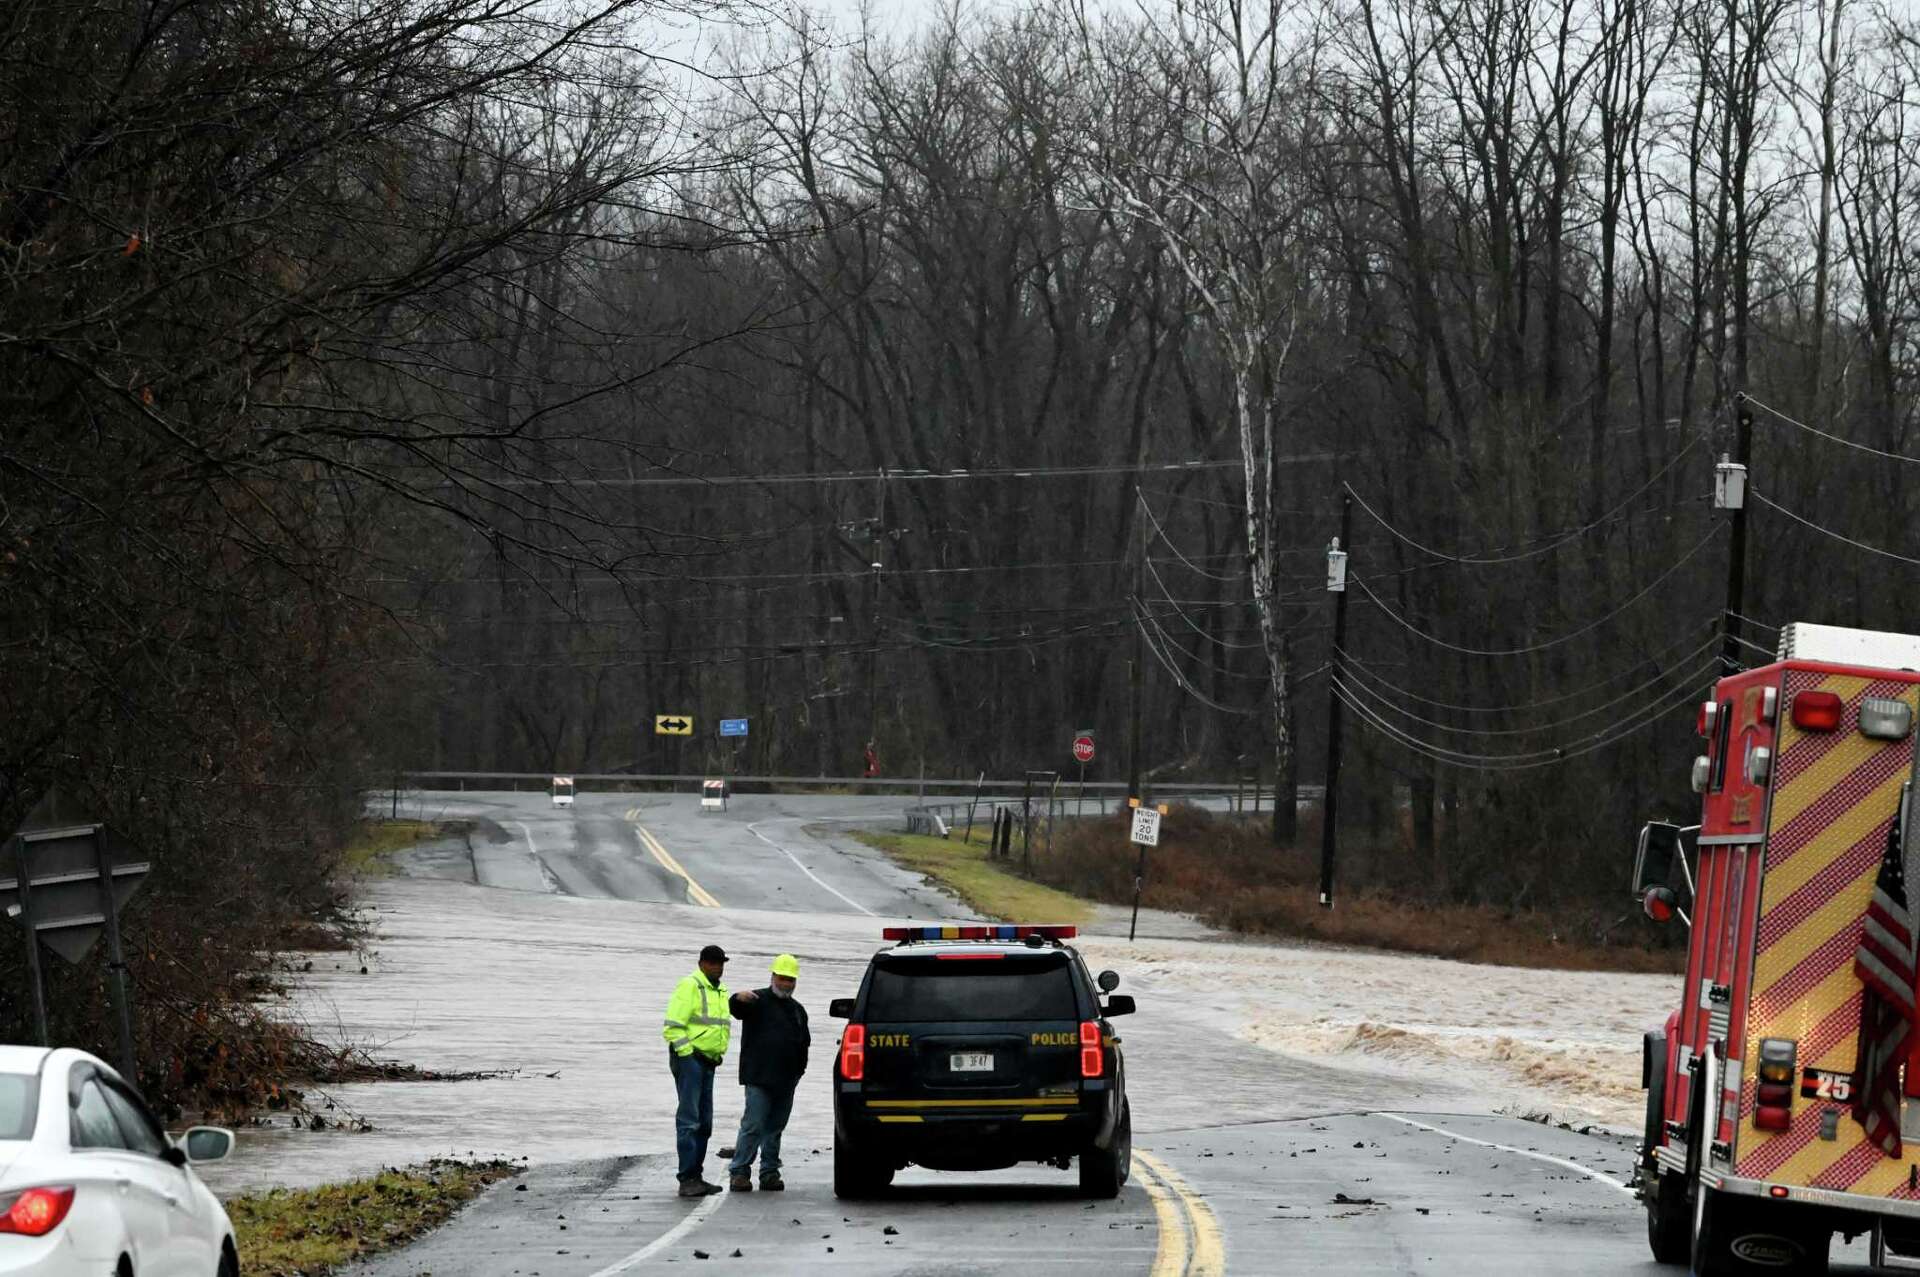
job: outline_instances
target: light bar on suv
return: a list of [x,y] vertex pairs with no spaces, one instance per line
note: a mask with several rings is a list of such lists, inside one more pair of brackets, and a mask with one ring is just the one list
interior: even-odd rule
[[942,940],[1022,940],[1032,937],[1057,940],[1071,939],[1077,937],[1077,927],[1072,925],[945,925],[894,927],[883,928],[883,939],[904,942]]

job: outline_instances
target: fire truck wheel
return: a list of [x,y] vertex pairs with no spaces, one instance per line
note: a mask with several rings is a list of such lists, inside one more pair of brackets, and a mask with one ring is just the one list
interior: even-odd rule
[[1691,1238],[1691,1214],[1684,1176],[1672,1173],[1659,1174],[1653,1187],[1647,1190],[1645,1200],[1649,1246],[1657,1263],[1677,1265],[1688,1263]]

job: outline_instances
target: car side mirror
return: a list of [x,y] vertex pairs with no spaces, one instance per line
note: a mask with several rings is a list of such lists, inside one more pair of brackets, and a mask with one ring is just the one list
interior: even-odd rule
[[1100,972],[1096,978],[1096,982],[1101,990],[1106,993],[1111,993],[1121,983],[1121,976],[1116,972],[1109,969]]
[[854,1014],[856,999],[845,997],[832,999],[829,1003],[828,1012],[831,1017],[845,1019],[850,1019]]
[[1108,1017],[1113,1017],[1132,1014],[1136,1011],[1135,999],[1129,995],[1116,995],[1109,996],[1103,1010],[1103,1014]]
[[186,1161],[197,1164],[222,1161],[229,1157],[235,1145],[235,1137],[232,1131],[222,1128],[206,1126],[189,1128],[178,1144],[184,1149]]

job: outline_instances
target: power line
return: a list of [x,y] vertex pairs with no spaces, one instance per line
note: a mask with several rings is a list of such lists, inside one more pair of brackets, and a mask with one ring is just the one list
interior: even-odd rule
[[1886,451],[1842,437],[1799,420],[1747,394],[1746,401],[1763,410],[1781,422],[1844,447],[1869,454],[1880,458],[1908,464],[1920,464],[1920,457]]
[[1768,499],[1756,489],[1750,487],[1749,492],[1758,503],[1786,517],[1790,520],[1830,538],[1862,551],[1910,565],[1920,566],[1920,560],[1859,541],[1810,520]]
[[1139,507],[1160,540],[1166,544],[1180,562],[1199,575],[1218,581],[1239,581],[1240,573],[1218,574],[1201,567],[1186,556],[1167,534],[1142,494],[1136,491]]
[[[1270,680],[1268,673],[1247,674],[1213,663],[1193,650],[1176,642],[1161,624],[1159,618],[1152,618],[1151,622],[1159,636],[1164,647],[1185,656],[1197,666],[1204,666],[1209,672],[1223,676],[1266,685]],[[1258,641],[1237,646],[1256,647],[1264,645]]]
[[[1653,653],[1641,657],[1635,664],[1565,693],[1528,702],[1494,706],[1479,706],[1445,702],[1429,698],[1392,682],[1377,672],[1378,662],[1363,661],[1352,653],[1342,650],[1340,654],[1349,666],[1363,670],[1372,682],[1387,688],[1399,696],[1431,708],[1465,714],[1511,714],[1558,705],[1581,698],[1640,670],[1648,664],[1665,662],[1672,653],[1693,640],[1683,638]],[[1699,647],[1720,641],[1719,619],[1717,615],[1687,629],[1709,631],[1709,636]]]
[[1191,682],[1147,631],[1144,609],[1136,609],[1135,624],[1145,644],[1161,665],[1188,694],[1216,711],[1236,716],[1247,716],[1257,711],[1261,707],[1257,705],[1242,707],[1232,706],[1215,700]]
[[[1395,703],[1390,697],[1357,680],[1348,680],[1350,687],[1365,694],[1387,711],[1434,729],[1456,735],[1478,737],[1508,737],[1536,735],[1569,727],[1576,723],[1598,716],[1662,683],[1675,677],[1674,669],[1663,669],[1652,677],[1608,700],[1561,720],[1518,728],[1499,729],[1464,727],[1424,717]],[[1713,635],[1689,653],[1685,660],[1694,661],[1721,642],[1720,635]]]
[[1606,513],[1587,523],[1559,532],[1543,534],[1549,543],[1514,554],[1496,551],[1480,555],[1452,555],[1423,544],[1395,527],[1382,515],[1371,507],[1350,485],[1343,483],[1343,488],[1368,515],[1395,539],[1442,562],[1487,565],[1503,564],[1543,556],[1615,519],[1634,501],[1668,474],[1703,440],[1697,435],[1646,481]]
[[1587,635],[1620,615],[1641,600],[1695,557],[1721,530],[1721,525],[1716,525],[1677,561],[1620,606],[1575,631],[1541,643],[1510,649],[1479,649],[1456,644],[1423,631],[1384,603],[1372,590],[1364,578],[1354,575],[1352,579],[1376,606],[1397,624],[1419,639],[1459,654],[1480,657],[1507,657],[1527,655],[1549,650]]
[[[525,487],[606,488],[780,486],[804,484],[895,482],[962,482],[979,480],[1067,478],[1124,474],[1194,472],[1243,468],[1240,458],[1158,463],[1120,463],[1066,466],[1002,467],[945,470],[877,468],[873,470],[802,473],[700,476],[676,473],[660,476],[594,479],[576,478],[534,478],[486,479],[490,486],[510,488]],[[1326,464],[1337,459],[1333,453],[1273,457],[1276,465]]]
[[[1435,746],[1405,732],[1375,715],[1337,676],[1331,684],[1342,702],[1387,736],[1416,753],[1443,764],[1462,769],[1488,771],[1515,771],[1532,770],[1577,758],[1609,746],[1656,723],[1668,713],[1700,695],[1697,683],[1688,685],[1645,710],[1622,719],[1578,741],[1553,750],[1510,754],[1478,754]],[[1710,686],[1710,675],[1702,675],[1699,682]]]

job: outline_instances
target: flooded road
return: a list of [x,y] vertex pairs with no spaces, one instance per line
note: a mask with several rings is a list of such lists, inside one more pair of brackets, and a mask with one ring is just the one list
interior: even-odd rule
[[[210,1169],[216,1189],[327,1182],[434,1156],[503,1157],[530,1167],[433,1238],[365,1272],[400,1277],[423,1271],[587,1277],[687,1261],[696,1249],[746,1270],[965,1273],[1100,1266],[1118,1272],[1280,1271],[1281,1255],[1333,1271],[1521,1271],[1542,1245],[1566,1249],[1565,1272],[1647,1272],[1641,1210],[1624,1191],[1629,1141],[1517,1121],[1518,1111],[1591,1117],[1613,1094],[1479,1052],[1369,1051],[1327,1029],[1361,1008],[1377,1023],[1444,1037],[1553,1034],[1525,999],[1565,997],[1559,973],[1533,973],[1515,1023],[1501,1024],[1487,995],[1516,973],[1393,955],[1221,941],[1187,921],[1154,914],[1138,943],[1125,941],[1125,916],[1107,910],[1080,944],[1091,963],[1116,969],[1141,1011],[1122,1023],[1140,1161],[1121,1199],[1093,1204],[1070,1193],[1074,1173],[1032,1167],[975,1176],[904,1172],[899,1196],[853,1208],[830,1195],[831,1119],[825,1074],[835,1031],[825,1003],[853,993],[884,922],[959,916],[955,903],[840,835],[837,820],[882,820],[900,801],[820,797],[737,800],[725,819],[701,814],[686,795],[641,807],[631,796],[588,796],[570,813],[531,795],[431,795],[439,814],[473,817],[487,834],[424,848],[363,889],[374,937],[367,959],[318,954],[291,1007],[321,1035],[431,1070],[492,1073],[472,1081],[343,1085],[311,1098],[371,1130],[248,1130],[233,1161]],[[787,1133],[789,1193],[684,1203],[671,1196],[672,1091],[658,1025],[666,994],[710,941],[730,951],[729,985],[757,983],[774,953],[795,952],[803,969],[797,995],[815,1012],[815,1056]],[[1622,1025],[1667,993],[1653,977],[1610,977]],[[730,1142],[742,1106],[730,1059],[716,1088],[716,1146]]]

